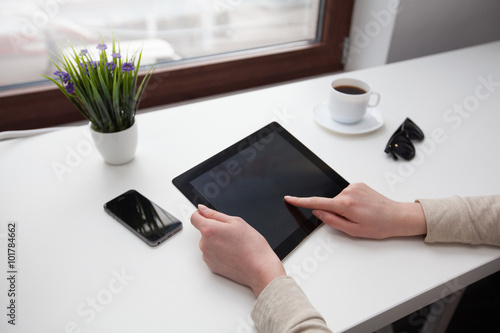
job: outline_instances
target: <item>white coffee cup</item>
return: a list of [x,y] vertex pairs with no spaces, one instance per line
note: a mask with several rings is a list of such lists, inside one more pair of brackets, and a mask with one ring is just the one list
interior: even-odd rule
[[350,78],[340,78],[333,81],[329,88],[329,96],[327,105],[331,118],[339,123],[350,124],[360,121],[365,115],[368,107],[375,107],[380,102],[380,94],[373,91],[369,84],[361,80]]

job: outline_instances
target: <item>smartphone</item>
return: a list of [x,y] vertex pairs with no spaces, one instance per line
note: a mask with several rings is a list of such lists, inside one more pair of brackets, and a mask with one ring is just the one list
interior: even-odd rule
[[182,229],[182,222],[135,190],[130,190],[104,204],[104,210],[149,245],[153,247],[158,245]]

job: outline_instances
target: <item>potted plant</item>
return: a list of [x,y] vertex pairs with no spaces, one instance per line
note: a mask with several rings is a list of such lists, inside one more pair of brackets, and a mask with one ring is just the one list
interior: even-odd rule
[[108,56],[108,46],[103,42],[97,45],[98,57],[92,56],[88,49],[75,50],[73,46],[69,47],[69,52],[62,52],[58,63],[52,61],[58,70],[54,74],[57,78],[45,77],[55,83],[62,92],[90,123],[90,130],[98,151],[108,164],[126,164],[134,158],[137,145],[137,127],[135,116],[141,99],[152,73],[152,66],[138,86],[138,74],[142,53],[142,49],[131,56],[122,56],[119,43],[117,43],[113,37],[111,55]]

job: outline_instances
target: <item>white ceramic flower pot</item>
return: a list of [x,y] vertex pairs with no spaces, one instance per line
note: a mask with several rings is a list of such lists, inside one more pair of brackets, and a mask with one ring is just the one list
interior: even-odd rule
[[137,121],[135,121],[133,125],[127,129],[123,131],[112,133],[104,133],[98,132],[92,129],[91,125],[89,125],[91,135],[97,149],[106,163],[113,165],[120,165],[128,163],[134,159],[138,141]]

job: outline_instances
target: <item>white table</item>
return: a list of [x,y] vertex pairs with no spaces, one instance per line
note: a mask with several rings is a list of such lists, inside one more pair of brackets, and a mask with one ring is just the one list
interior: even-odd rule
[[[78,127],[31,137],[0,142],[0,266],[2,270],[0,332],[249,332],[254,330],[249,316],[255,300],[251,290],[210,272],[202,260],[198,244],[200,234],[188,221],[195,209],[170,182],[174,177],[275,119],[350,182],[363,182],[395,200],[458,195],[496,194],[500,188],[498,145],[500,141],[500,42],[480,46],[366,70],[321,77],[139,115],[139,144],[135,161],[123,166],[107,166],[90,143],[87,126]],[[334,331],[365,332],[377,329],[423,306],[500,269],[500,250],[494,247],[458,245],[427,245],[419,237],[379,241],[356,239],[322,226],[283,261],[289,273],[298,279],[303,289]],[[312,107],[324,101],[329,82],[336,76],[351,76],[369,81],[382,97],[379,109],[385,120],[384,126],[375,132],[354,136],[336,134],[320,127],[312,117]],[[135,188],[182,220],[185,229],[158,248],[150,248],[105,213],[102,204],[130,188]],[[417,156],[413,162],[392,161],[383,151],[386,141],[408,115],[427,135],[425,141],[417,145]],[[7,225],[14,222],[16,226],[16,326],[9,325],[6,306],[11,299],[7,295]]]

